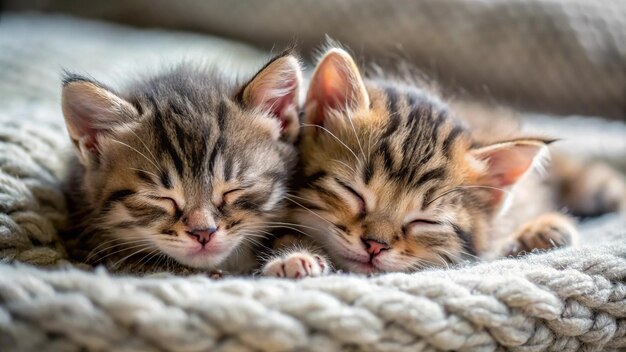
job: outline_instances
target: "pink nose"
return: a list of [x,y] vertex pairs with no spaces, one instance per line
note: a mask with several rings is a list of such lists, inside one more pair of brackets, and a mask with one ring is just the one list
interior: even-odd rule
[[201,229],[213,227],[216,227],[216,225],[211,212],[209,210],[202,208],[197,208],[190,211],[183,219],[184,224],[191,229]]
[[362,239],[363,242],[368,253],[374,256],[377,256],[381,252],[390,248],[388,244],[371,239]]
[[186,229],[187,234],[198,241],[200,244],[204,245],[209,242],[214,234],[218,229],[211,212],[206,209],[200,208],[196,208],[189,212],[189,213],[183,220],[187,230]]
[[203,246],[210,241],[213,236],[213,235],[217,230],[217,228],[213,227],[209,227],[211,228],[200,229],[196,229],[188,231],[187,232],[189,235],[197,241]]

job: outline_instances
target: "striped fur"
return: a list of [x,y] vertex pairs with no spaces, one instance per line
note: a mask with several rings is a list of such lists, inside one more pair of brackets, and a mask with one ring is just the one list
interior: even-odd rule
[[[70,201],[75,227],[66,234],[75,242],[76,257],[94,263],[103,262],[114,270],[156,270],[155,263],[166,264],[169,271],[181,266],[203,269],[223,269],[235,272],[248,272],[257,264],[253,246],[272,227],[271,222],[284,212],[284,195],[296,158],[295,149],[281,129],[281,123],[272,115],[274,107],[248,102],[244,96],[258,93],[254,89],[276,83],[280,97],[286,94],[297,94],[300,76],[297,60],[287,52],[273,60],[249,82],[243,86],[230,82],[216,69],[183,65],[153,78],[133,85],[119,95],[102,85],[79,76],[69,75],[64,84],[64,110],[69,131],[77,151],[69,186]],[[199,245],[187,232],[186,223],[193,210],[200,210],[207,217],[200,222],[214,225],[218,228],[210,250],[198,250]],[[286,76],[293,80],[289,86],[283,86]],[[94,122],[108,119],[108,123],[98,126]],[[265,82],[257,82],[256,76],[262,76]],[[290,118],[297,118],[295,106]],[[84,127],[83,120],[93,125]]]
[[[364,273],[394,271],[411,271],[430,266],[445,265],[503,250],[497,239],[508,230],[531,218],[522,216],[503,225],[501,214],[507,194],[522,186],[520,182],[535,166],[546,148],[547,140],[503,133],[482,138],[468,121],[459,118],[464,111],[455,111],[427,86],[399,80],[376,77],[363,79],[349,55],[341,49],[330,49],[322,59],[313,75],[304,107],[304,123],[299,144],[301,163],[296,181],[298,191],[290,199],[293,206],[292,219],[302,225],[302,229],[329,257],[332,265],[344,270]],[[389,248],[377,256],[370,255],[367,250],[370,239]],[[264,272],[279,276],[291,276],[287,272],[276,270],[279,261],[270,261]],[[297,277],[307,276],[307,265],[315,267],[315,261],[293,271]],[[533,206],[534,216],[544,210]],[[305,255],[297,259],[305,262],[310,256]],[[290,263],[282,262],[282,267],[289,267]]]

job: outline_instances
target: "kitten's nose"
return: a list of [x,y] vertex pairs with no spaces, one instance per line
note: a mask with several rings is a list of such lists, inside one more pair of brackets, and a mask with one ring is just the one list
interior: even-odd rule
[[188,231],[200,229],[216,228],[217,226],[212,214],[208,209],[201,208],[197,208],[190,211],[182,220],[185,226],[189,229]]
[[197,240],[200,244],[204,245],[210,241],[212,236],[219,229],[210,211],[202,208],[196,208],[189,212],[189,213],[183,220],[187,230],[186,229],[187,234]]
[[203,246],[210,241],[213,235],[218,229],[215,227],[209,227],[211,228],[197,229],[191,230],[186,232],[190,235],[190,236],[194,238]]
[[376,256],[381,252],[390,248],[390,247],[387,243],[372,239],[362,238],[362,240],[368,253],[371,255]]

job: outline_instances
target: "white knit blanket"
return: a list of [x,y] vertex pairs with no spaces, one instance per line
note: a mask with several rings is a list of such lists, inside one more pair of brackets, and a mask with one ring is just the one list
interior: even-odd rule
[[[136,66],[184,57],[215,58],[247,70],[262,62],[262,55],[251,48],[217,39],[188,34],[137,30],[59,17],[7,15],[0,20],[0,263],[0,351],[64,351],[85,350],[104,351],[309,350],[424,351],[447,350],[470,351],[536,351],[617,350],[626,348],[626,222],[615,215],[582,223],[583,247],[534,254],[522,259],[512,259],[412,274],[389,274],[371,278],[343,275],[297,281],[270,279],[231,278],[215,281],[205,277],[115,277],[100,269],[93,273],[62,265],[67,262],[56,230],[66,225],[65,203],[58,186],[63,173],[63,153],[68,147],[57,100],[60,93],[59,73],[62,67],[82,70],[110,84],[111,68],[121,77]],[[572,146],[572,150],[588,150],[616,159],[625,155],[626,128],[623,123],[605,124],[597,120],[575,119],[545,123],[534,117],[533,130],[553,130],[572,137],[582,133],[587,138]]]

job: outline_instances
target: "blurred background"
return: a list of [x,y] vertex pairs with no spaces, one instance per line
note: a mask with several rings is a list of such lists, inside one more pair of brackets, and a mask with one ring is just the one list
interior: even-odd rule
[[155,67],[161,62],[196,57],[233,68],[242,75],[253,72],[266,60],[270,52],[295,42],[304,58],[309,60],[328,35],[346,45],[361,62],[407,60],[443,85],[446,91],[454,95],[513,107],[524,113],[532,129],[572,140],[571,147],[591,154],[623,161],[626,150],[626,39],[626,0],[301,0],[169,1],[165,0],[89,1],[50,0],[4,0],[0,17],[0,82],[0,103],[13,107],[50,97],[50,103],[58,100],[59,78],[62,67],[87,73],[107,83],[114,79],[122,80],[138,68]]
[[94,1],[43,0],[37,1],[5,0],[5,10],[14,11],[32,10],[50,13],[64,13],[149,28],[163,28],[196,31],[245,42],[266,50],[297,42],[305,56],[322,43],[326,34],[348,46],[355,54],[363,59],[398,56],[407,59],[445,85],[479,98],[491,99],[528,110],[566,114],[595,115],[618,119],[626,119],[626,0],[429,0],[419,1],[397,0],[302,0],[170,1],[166,0]]

